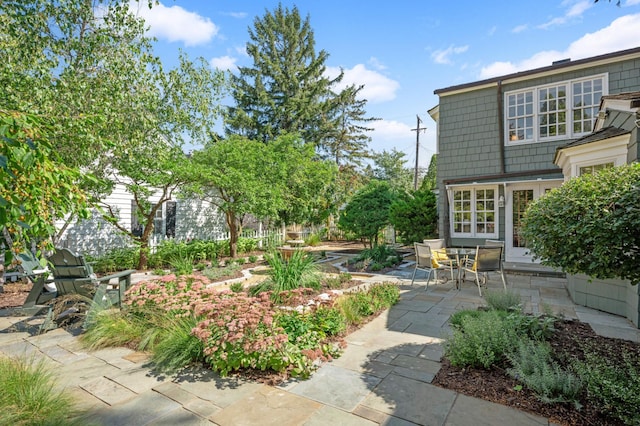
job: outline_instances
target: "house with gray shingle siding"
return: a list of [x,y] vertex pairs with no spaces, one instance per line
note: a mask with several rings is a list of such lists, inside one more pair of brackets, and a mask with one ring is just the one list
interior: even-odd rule
[[483,244],[488,238],[505,241],[505,258],[511,262],[527,262],[533,259],[526,242],[520,235],[521,220],[528,204],[571,177],[608,167],[638,160],[638,137],[640,97],[640,47],[574,61],[568,60],[555,62],[549,66],[436,90],[440,103],[428,112],[438,124],[438,145],[439,233],[451,246],[472,246]]

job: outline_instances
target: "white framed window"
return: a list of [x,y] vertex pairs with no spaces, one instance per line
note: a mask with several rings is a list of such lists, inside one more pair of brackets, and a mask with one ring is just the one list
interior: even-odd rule
[[516,93],[512,93],[507,96],[507,112],[508,136],[510,141],[533,141],[533,125],[534,119],[533,104],[534,92],[531,90]]
[[567,132],[566,99],[567,92],[565,84],[538,89],[538,103],[539,123],[538,127],[540,139],[558,136],[566,136]]
[[455,188],[451,189],[451,201],[450,206],[451,228],[452,236],[457,237],[495,238],[498,234],[498,205],[497,201],[498,197],[498,186],[484,186],[482,187],[471,187]]
[[610,162],[595,164],[587,166],[583,166],[579,167],[579,176],[581,176],[587,174],[592,174],[596,173],[601,170],[614,167],[614,161]]
[[533,87],[505,93],[505,120],[506,124],[505,135],[507,144],[529,143],[564,138],[576,138],[592,131],[593,125],[597,115],[601,97],[608,94],[607,81],[607,74],[578,79],[570,80],[548,85]]
[[164,214],[163,210],[165,205],[164,204],[157,209],[159,210],[156,210],[154,218],[154,226],[153,233],[157,235],[164,235],[164,224],[165,226]]

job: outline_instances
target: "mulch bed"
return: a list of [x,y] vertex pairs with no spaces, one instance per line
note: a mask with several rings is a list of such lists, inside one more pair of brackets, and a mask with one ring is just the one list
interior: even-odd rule
[[[579,410],[572,404],[545,404],[538,400],[534,393],[526,388],[519,389],[519,382],[509,376],[503,366],[488,370],[473,368],[461,368],[452,366],[444,357],[441,361],[442,366],[432,383],[435,385],[474,397],[502,404],[548,418],[553,422],[563,425],[623,425],[621,421],[610,417],[608,413],[600,412],[583,397],[580,401],[582,406]],[[556,321],[556,330],[549,342],[556,353],[564,353],[566,359],[584,359],[584,355],[578,342],[590,343],[604,351],[603,355],[613,360],[622,360],[622,354],[625,350],[640,357],[640,344],[620,339],[609,338],[597,335],[588,324],[577,321]],[[569,362],[558,361],[566,366]]]
[[10,282],[3,284],[4,292],[0,294],[0,309],[12,307],[18,307],[23,305],[33,284],[20,281],[15,282]]

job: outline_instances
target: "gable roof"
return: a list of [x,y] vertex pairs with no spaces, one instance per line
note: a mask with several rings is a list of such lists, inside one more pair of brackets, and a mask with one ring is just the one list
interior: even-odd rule
[[565,145],[559,147],[555,150],[558,151],[567,148],[583,145],[619,136],[630,133],[632,131],[612,126],[608,126],[585,136],[575,140]]
[[[631,107],[639,107],[640,105],[640,91],[636,91],[634,92],[628,92],[610,95],[606,95],[602,97],[601,103],[607,100],[627,100],[632,101]],[[639,105],[633,105],[637,102],[639,102]]]
[[555,73],[561,70],[585,67],[601,61],[610,62],[614,59],[620,59],[626,56],[640,56],[640,47],[614,52],[592,57],[573,61],[569,60],[556,61],[552,65],[538,68],[504,75],[474,82],[451,86],[444,88],[435,90],[433,94],[440,95],[445,95],[450,92],[465,91],[478,87],[502,83],[508,80],[516,80],[521,79],[538,74],[542,74],[551,72]]

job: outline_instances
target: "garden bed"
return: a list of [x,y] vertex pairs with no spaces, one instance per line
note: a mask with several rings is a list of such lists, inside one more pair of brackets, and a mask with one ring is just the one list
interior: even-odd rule
[[[544,402],[529,388],[521,382],[507,373],[512,364],[505,360],[486,368],[468,366],[454,366],[445,354],[441,361],[441,368],[432,382],[435,385],[471,396],[505,405],[550,419],[555,424],[575,426],[580,425],[620,425],[625,424],[619,417],[627,416],[631,424],[640,424],[640,413],[638,409],[640,401],[640,372],[638,364],[640,360],[640,344],[626,340],[604,337],[596,334],[588,324],[577,321],[565,320],[556,320],[553,332],[547,340],[551,347],[554,361],[565,371],[575,371],[576,362],[585,360],[590,357],[596,375],[603,374],[597,382],[613,383],[613,387],[590,388],[583,382],[583,388],[574,402]],[[604,364],[621,369],[616,373],[602,373],[610,368]],[[631,367],[627,363],[628,359],[632,362]],[[606,404],[597,398],[605,399]]]

